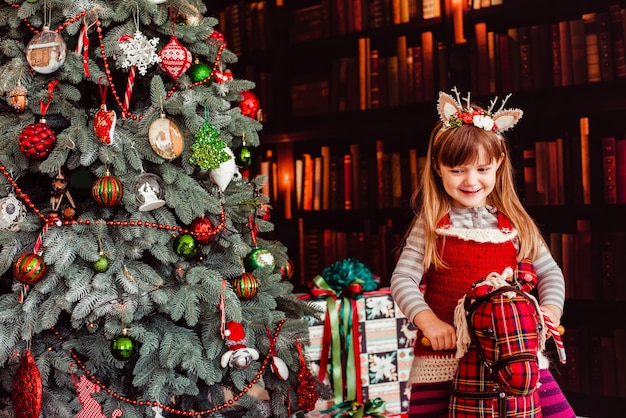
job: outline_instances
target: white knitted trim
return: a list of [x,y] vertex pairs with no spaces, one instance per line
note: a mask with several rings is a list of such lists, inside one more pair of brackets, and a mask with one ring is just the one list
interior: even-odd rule
[[460,361],[452,356],[441,357],[429,356],[427,357],[415,357],[413,362],[409,379],[409,384],[424,383],[432,383],[448,381],[452,380],[454,377]]
[[544,370],[549,369],[550,365],[550,361],[548,357],[547,357],[542,350],[538,354],[538,362],[539,368],[540,370]]
[[501,243],[510,241],[517,237],[517,232],[514,228],[511,232],[505,234],[498,229],[484,229],[476,228],[472,229],[466,228],[451,227],[447,228],[437,228],[436,235],[457,237],[464,240],[483,243],[487,242],[494,243]]

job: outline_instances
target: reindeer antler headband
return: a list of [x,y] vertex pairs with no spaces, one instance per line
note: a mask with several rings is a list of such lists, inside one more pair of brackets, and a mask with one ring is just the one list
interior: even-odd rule
[[473,109],[471,106],[470,95],[469,91],[464,101],[467,105],[462,107],[462,102],[459,91],[455,87],[451,90],[456,94],[456,100],[451,96],[444,92],[440,92],[437,107],[440,118],[446,128],[453,128],[462,126],[464,124],[472,125],[489,131],[493,131],[499,134],[509,129],[515,125],[523,115],[522,109],[503,109],[511,94],[508,94],[502,101],[498,110],[494,112],[494,108],[499,97],[496,97],[490,101],[490,106],[486,111],[482,109]]

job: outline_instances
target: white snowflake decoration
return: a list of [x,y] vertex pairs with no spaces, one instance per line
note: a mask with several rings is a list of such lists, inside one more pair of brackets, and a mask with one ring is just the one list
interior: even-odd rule
[[396,367],[394,363],[394,355],[369,355],[369,362],[370,382],[374,384],[383,381],[398,381]]
[[375,319],[383,317],[387,318],[391,318],[394,316],[393,305],[393,301],[387,298],[370,298],[366,300],[367,316],[367,320]]
[[134,36],[119,42],[119,48],[121,51],[121,67],[125,69],[135,66],[141,75],[145,75],[148,67],[160,62],[162,60],[158,55],[156,49],[160,38],[147,39],[140,31],[136,31]]

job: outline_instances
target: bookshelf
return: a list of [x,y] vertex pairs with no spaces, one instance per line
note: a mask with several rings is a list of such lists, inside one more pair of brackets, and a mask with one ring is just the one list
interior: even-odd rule
[[[593,417],[617,417],[626,401],[626,326],[619,320],[626,317],[626,158],[626,127],[622,116],[626,111],[626,0],[529,1],[413,0],[275,0],[271,1],[216,1],[209,5],[232,23],[231,11],[238,8],[240,25],[237,44],[241,51],[236,71],[255,81],[266,119],[254,163],[274,166],[271,197],[275,237],[286,244],[295,266],[294,285],[302,291],[313,277],[333,261],[355,256],[371,268],[385,286],[394,265],[397,246],[412,217],[408,204],[436,115],[434,103],[438,91],[456,86],[482,102],[513,92],[509,105],[524,109],[524,119],[507,135],[514,158],[520,195],[539,226],[566,275],[568,291],[564,319],[569,363],[556,369],[556,375],[578,415]],[[313,167],[307,186],[295,180],[304,179],[305,154]],[[310,193],[312,201],[303,206]]]

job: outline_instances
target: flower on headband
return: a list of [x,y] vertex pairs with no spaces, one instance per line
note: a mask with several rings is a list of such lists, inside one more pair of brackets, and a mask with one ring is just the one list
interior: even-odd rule
[[465,109],[461,104],[460,94],[455,87],[452,91],[456,93],[456,100],[451,96],[443,92],[440,92],[438,104],[438,110],[440,118],[446,128],[454,128],[462,126],[464,124],[471,125],[489,131],[493,131],[498,134],[514,126],[521,117],[523,113],[520,109],[504,109],[504,105],[510,96],[510,94],[506,96],[498,110],[494,113],[492,113],[494,107],[497,101],[497,97],[492,100],[487,110],[471,108],[470,93],[465,100],[466,104]]

